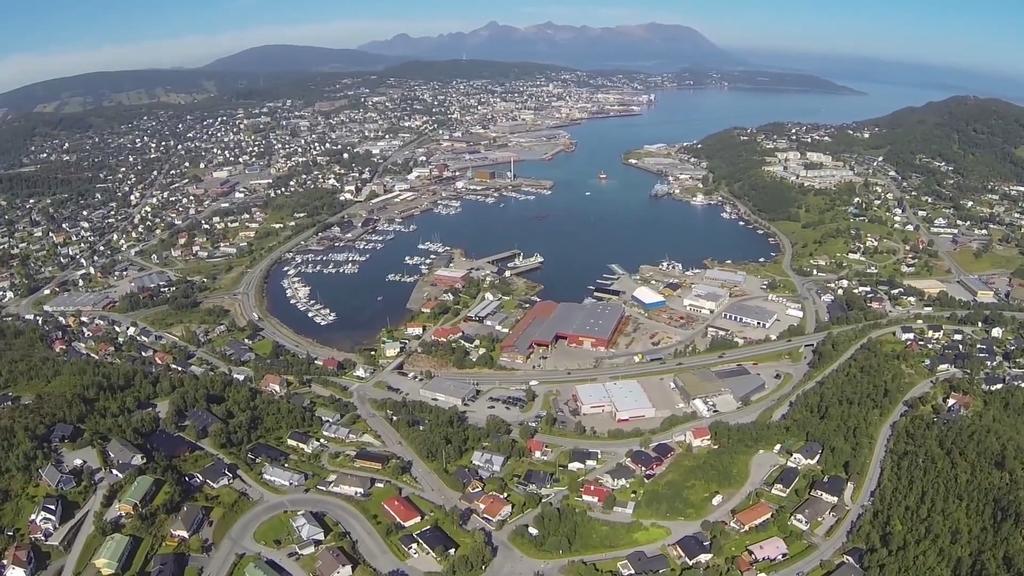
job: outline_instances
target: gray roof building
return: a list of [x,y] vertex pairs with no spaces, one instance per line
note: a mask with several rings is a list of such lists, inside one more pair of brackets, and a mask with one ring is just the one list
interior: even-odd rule
[[474,396],[477,391],[475,386],[464,382],[438,377],[431,380],[425,384],[420,389],[420,395],[425,397],[461,405]]

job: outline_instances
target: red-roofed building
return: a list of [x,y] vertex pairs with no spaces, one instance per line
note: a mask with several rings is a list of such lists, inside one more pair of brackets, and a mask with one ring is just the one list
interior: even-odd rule
[[613,492],[610,488],[597,484],[588,482],[582,485],[581,490],[581,497],[583,501],[595,503],[603,505],[607,499]]
[[159,365],[166,365],[171,363],[174,359],[172,355],[163,351],[159,351],[154,354],[153,359],[154,362]]
[[277,395],[281,395],[285,393],[286,389],[286,384],[284,379],[281,375],[269,373],[264,375],[258,386],[258,388],[262,391]]
[[443,326],[435,329],[432,334],[432,338],[434,341],[447,342],[458,338],[462,336],[463,332],[461,328],[457,326]]
[[712,435],[708,426],[697,426],[687,431],[686,436],[686,442],[694,447],[706,447],[711,445],[712,441]]
[[512,509],[512,504],[501,495],[494,493],[488,493],[477,500],[475,506],[480,516],[484,519],[492,523],[502,521],[506,519],[511,515]]
[[559,303],[551,301],[541,301],[534,305],[512,329],[501,344],[501,358],[506,361],[524,363],[535,347],[550,348],[557,340],[564,340],[568,346],[599,351],[609,350],[625,318],[625,309],[621,304],[606,302],[576,303]]
[[432,313],[440,304],[440,302],[436,300],[432,300],[425,302],[421,305],[420,312],[427,314]]
[[333,371],[337,371],[340,366],[340,361],[334,357],[330,357],[322,360],[321,365],[324,369]]
[[759,502],[735,514],[730,524],[732,527],[741,532],[745,532],[771,519],[774,512],[773,506],[763,501]]
[[416,524],[422,520],[422,513],[416,506],[416,505],[406,498],[401,496],[396,496],[385,500],[382,504],[385,509],[396,522],[406,528]]
[[546,460],[551,456],[551,449],[542,441],[536,438],[529,438],[526,443],[526,450],[532,458]]
[[454,288],[461,289],[465,284],[469,275],[469,271],[447,268],[443,268],[434,272],[431,278],[431,284],[435,286],[447,288]]

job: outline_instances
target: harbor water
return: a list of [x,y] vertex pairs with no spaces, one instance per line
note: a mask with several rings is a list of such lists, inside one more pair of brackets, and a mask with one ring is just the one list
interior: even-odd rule
[[527,254],[541,253],[545,259],[543,268],[526,273],[526,277],[545,285],[541,297],[563,301],[580,301],[611,264],[619,264],[629,271],[670,258],[688,267],[700,265],[705,259],[746,261],[768,258],[779,248],[757,231],[720,217],[721,207],[711,205],[698,206],[668,198],[652,198],[648,195],[658,177],[620,163],[622,154],[647,144],[692,141],[730,126],[754,126],[773,121],[841,122],[880,116],[899,108],[944,98],[950,94],[901,87],[856,85],[868,94],[862,96],[713,90],[659,92],[657,104],[641,116],[588,121],[569,130],[577,143],[576,150],[547,161],[523,162],[516,165],[517,176],[554,180],[553,192],[528,201],[502,197],[494,204],[463,200],[461,212],[447,215],[428,212],[410,220],[418,229],[400,233],[361,263],[358,274],[301,274],[318,301],[338,315],[337,321],[322,326],[291,304],[280,281],[286,276],[281,263],[272,268],[266,287],[269,312],[303,336],[349,350],[372,339],[383,327],[400,325],[408,316],[405,306],[414,284],[386,281],[390,273],[420,273],[417,267],[402,263],[406,255],[426,255],[416,245],[434,239],[478,258],[516,248]]

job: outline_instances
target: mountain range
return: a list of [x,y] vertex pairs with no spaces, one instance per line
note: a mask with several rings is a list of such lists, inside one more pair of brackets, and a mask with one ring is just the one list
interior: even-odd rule
[[521,28],[492,22],[469,32],[458,32],[429,37],[414,37],[401,33],[389,39],[362,44],[359,48],[368,52],[396,56],[416,55],[420,59],[449,59],[468,58],[502,61],[527,61],[554,64],[583,69],[619,69],[664,72],[690,66],[723,67],[739,67],[743,61],[719,47],[695,29],[686,26],[654,23],[605,27],[559,25],[551,22]]
[[[654,23],[611,27],[565,26],[549,22],[521,28],[492,22],[475,30],[428,37],[414,37],[404,34],[351,49],[290,45],[268,45],[253,47],[215,60],[199,68],[134,70],[97,72],[43,81],[0,94],[0,108],[15,111],[71,112],[99,106],[191,103],[216,95],[243,93],[251,97],[268,86],[285,86],[312,75],[376,72],[399,77],[418,78],[439,74],[440,78],[470,74],[478,78],[509,78],[537,68],[525,63],[578,69],[653,72],[674,72],[682,69],[739,74],[730,85],[759,89],[790,89],[848,93],[853,91],[816,76],[758,71],[765,78],[756,78],[751,65],[719,47],[692,27]],[[456,66],[452,61],[471,60],[474,64]],[[484,61],[505,63],[488,65]]]

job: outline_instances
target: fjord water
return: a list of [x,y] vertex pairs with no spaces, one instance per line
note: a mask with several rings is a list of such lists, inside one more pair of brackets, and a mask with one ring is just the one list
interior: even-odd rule
[[[621,154],[647,144],[691,141],[732,126],[755,126],[774,121],[836,123],[876,117],[901,108],[947,97],[947,93],[883,85],[856,85],[867,95],[837,95],[727,90],[666,91],[658,94],[657,104],[640,116],[589,121],[569,129],[577,144],[576,150],[546,162],[517,163],[517,175],[554,180],[554,193],[531,200],[504,198],[494,204],[464,201],[461,214],[441,215],[431,212],[415,217],[416,232],[399,234],[362,264],[359,274],[302,274],[323,303],[338,314],[338,322],[320,327],[289,303],[280,282],[285,274],[277,264],[268,276],[267,303],[270,312],[298,333],[330,345],[351,349],[371,339],[382,327],[400,325],[407,316],[405,306],[413,284],[386,282],[388,273],[419,272],[401,262],[406,255],[423,254],[415,246],[422,241],[435,239],[479,257],[517,248],[527,253],[540,252],[545,258],[544,267],[526,276],[544,285],[543,298],[579,302],[613,262],[633,272],[642,264],[656,263],[667,257],[689,266],[698,266],[706,259],[745,261],[769,258],[775,249],[766,236],[721,217],[717,206],[697,206],[671,199],[652,199],[648,194],[658,177],[622,164]],[[607,173],[607,181],[597,178],[600,171]]]

